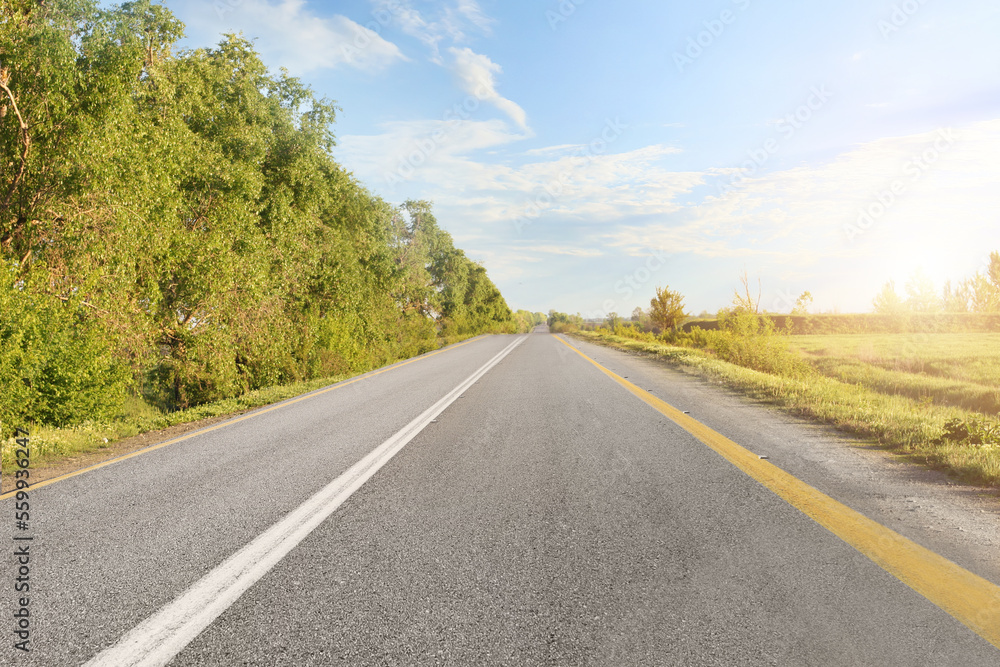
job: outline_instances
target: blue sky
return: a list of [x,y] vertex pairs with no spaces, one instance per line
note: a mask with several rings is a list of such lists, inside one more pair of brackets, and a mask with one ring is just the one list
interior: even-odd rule
[[412,198],[433,200],[438,219],[470,257],[482,262],[513,308],[578,312],[590,317],[647,306],[658,284],[682,291],[690,313],[728,305],[743,269],[762,285],[762,308],[786,313],[803,290],[814,295],[814,311],[865,312],[883,283],[892,279],[902,295],[907,278],[920,268],[939,285],[974,274],[1000,242],[1000,5],[970,0],[843,1],[835,3],[747,0],[696,2],[577,0],[358,0],[330,3],[300,0],[167,0],[166,4],[187,26],[187,46],[212,46],[225,31],[252,37],[270,68],[285,67],[342,108],[335,127],[335,157],[373,191],[394,204]]

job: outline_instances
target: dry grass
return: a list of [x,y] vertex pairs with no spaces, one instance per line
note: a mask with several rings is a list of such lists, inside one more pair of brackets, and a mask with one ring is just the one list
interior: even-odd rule
[[[644,352],[717,380],[730,387],[796,414],[871,440],[929,466],[946,471],[959,481],[1000,489],[1000,443],[990,443],[978,446],[939,441],[947,421],[954,419],[966,421],[983,417],[983,413],[962,406],[963,401],[978,405],[980,383],[967,378],[987,379],[997,366],[979,363],[980,358],[992,359],[998,336],[991,334],[966,334],[960,347],[938,339],[892,340],[891,336],[806,336],[797,350],[816,368],[816,372],[790,377],[752,370],[716,358],[705,350],[678,347],[660,342],[630,339],[605,332],[581,332],[576,334],[584,339],[620,349]],[[911,368],[924,368],[923,374],[908,379],[901,367],[886,368],[895,362],[888,352],[901,346],[912,351],[916,360],[904,361]],[[962,358],[970,361],[959,381],[928,374],[926,369],[960,366]],[[850,382],[851,371],[859,363],[871,369],[868,382]],[[980,357],[969,356],[978,339],[979,346],[991,348]],[[815,360],[824,358],[838,361],[825,368]]]

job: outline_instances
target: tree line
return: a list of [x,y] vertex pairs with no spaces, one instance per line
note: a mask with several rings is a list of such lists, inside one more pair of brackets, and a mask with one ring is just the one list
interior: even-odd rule
[[229,34],[214,48],[177,50],[184,27],[167,8],[144,0],[106,9],[92,0],[0,0],[0,421],[5,432],[23,422],[63,425],[112,418],[130,393],[168,410],[183,408],[264,386],[367,369],[438,347],[442,341],[484,332],[526,329],[539,318],[530,313],[513,314],[482,266],[469,259],[438,224],[427,201],[410,201],[397,208],[373,194],[332,158],[337,107],[282,70],[272,74],[246,39]]
[[989,314],[1000,313],[1000,252],[992,251],[985,267],[971,276],[953,284],[948,280],[939,293],[929,277],[919,268],[905,283],[905,298],[897,294],[894,281],[887,282],[873,300],[874,311],[881,314],[894,315],[906,313],[970,313]]

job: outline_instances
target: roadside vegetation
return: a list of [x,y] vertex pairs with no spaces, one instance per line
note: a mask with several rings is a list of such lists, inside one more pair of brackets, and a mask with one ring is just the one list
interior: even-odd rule
[[319,97],[285,71],[270,73],[248,40],[229,34],[213,49],[177,50],[184,27],[165,6],[141,0],[107,8],[92,0],[39,2],[0,0],[0,335],[0,443],[22,426],[43,440],[100,441],[180,418],[199,406],[220,405],[280,385],[309,386],[358,373],[485,332],[527,331],[544,316],[511,310],[481,265],[467,257],[437,221],[428,202],[414,200],[395,207],[373,194],[332,158],[336,103]]
[[[773,316],[760,312],[745,273],[731,305],[720,312],[712,328],[663,326],[651,316],[658,311],[655,297],[648,312],[637,310],[630,321],[610,320],[600,324],[582,322],[568,331],[583,339],[624,350],[644,353],[796,414],[875,442],[910,459],[945,471],[962,482],[1000,488],[1000,333],[983,333],[910,331],[876,334],[794,335],[794,326],[778,326]],[[992,300],[990,289],[1000,298],[1000,253],[993,253],[990,273],[968,283],[978,285],[980,302],[1000,306],[1000,299]],[[562,314],[550,313],[549,321],[562,321]],[[910,327],[914,321],[911,316],[898,320]]]

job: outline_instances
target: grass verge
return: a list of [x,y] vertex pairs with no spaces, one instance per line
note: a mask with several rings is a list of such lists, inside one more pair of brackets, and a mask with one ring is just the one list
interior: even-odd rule
[[[223,400],[172,413],[162,413],[139,398],[132,397],[118,420],[105,423],[87,422],[74,427],[58,428],[43,425],[29,424],[32,467],[41,467],[68,457],[105,449],[119,439],[213,417],[228,416],[297,396],[351,377],[344,375],[255,390],[237,397]],[[0,445],[2,472],[7,473],[14,469],[14,439],[10,438]]]
[[[282,401],[374,370],[355,372],[250,391],[240,396],[201,405],[185,410],[169,413],[162,412],[139,397],[130,397],[118,419],[108,422],[86,422],[77,426],[60,428],[37,424],[27,424],[30,435],[32,468],[43,468],[68,458],[107,449],[118,440],[149,432],[216,417],[225,417]],[[15,441],[12,437],[0,442],[0,459],[3,475],[12,472],[16,466],[14,455]],[[453,345],[481,334],[449,337],[441,346]]]
[[982,415],[959,407],[938,405],[900,395],[883,394],[863,386],[843,382],[817,373],[792,378],[756,371],[714,358],[703,350],[678,347],[660,342],[640,341],[603,332],[580,331],[572,335],[591,342],[622,350],[645,353],[676,366],[692,370],[698,375],[718,381],[724,385],[796,415],[834,426],[842,431],[874,441],[885,448],[905,455],[908,459],[945,472],[960,482],[1000,490],[1000,445],[990,444],[977,446],[937,441],[945,429],[945,423],[952,419],[969,420]]

